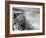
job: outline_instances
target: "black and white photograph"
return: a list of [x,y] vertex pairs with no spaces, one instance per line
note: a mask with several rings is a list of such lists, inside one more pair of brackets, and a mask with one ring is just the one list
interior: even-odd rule
[[18,30],[39,30],[40,28],[39,29],[40,23],[40,8],[34,8],[22,7],[13,7],[13,11],[12,15],[13,13],[12,22],[12,29],[13,31]]
[[42,15],[41,11],[42,13],[42,6],[35,6],[27,5],[29,6],[23,5],[18,5],[14,4],[16,5],[11,4],[10,9],[10,26],[11,26],[10,30],[14,32],[11,33],[16,32],[18,33],[19,32],[23,33],[22,32],[26,33],[25,32],[25,31],[28,32],[29,30],[29,34],[31,32],[35,33],[33,32],[40,32],[41,31],[42,33],[42,18],[41,13]]

